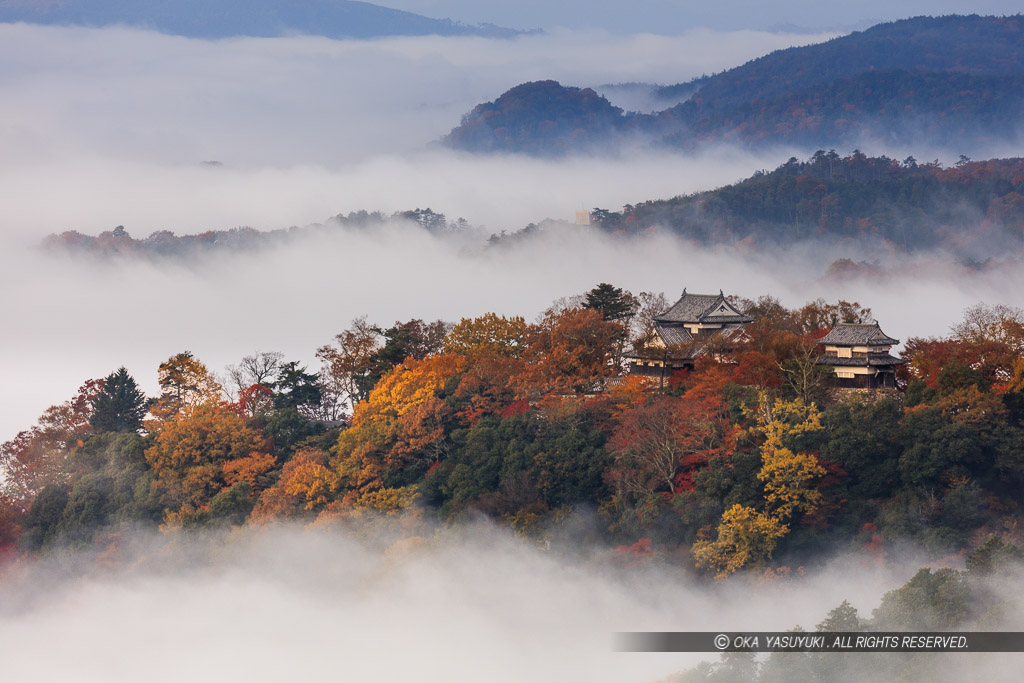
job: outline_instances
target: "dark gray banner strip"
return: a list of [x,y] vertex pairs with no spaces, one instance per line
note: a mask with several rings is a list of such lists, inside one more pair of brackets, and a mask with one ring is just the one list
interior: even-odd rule
[[860,632],[625,632],[615,634],[615,649],[621,652],[1024,652],[1024,632]]

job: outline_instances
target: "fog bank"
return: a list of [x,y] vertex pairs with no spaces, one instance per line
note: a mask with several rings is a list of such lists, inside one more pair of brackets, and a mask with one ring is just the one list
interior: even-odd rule
[[0,24],[0,94],[0,143],[5,151],[3,165],[103,156],[137,161],[191,163],[214,160],[230,164],[279,165],[310,164],[341,165],[383,154],[402,154],[417,150],[450,131],[471,108],[525,81],[555,79],[569,85],[591,86],[620,81],[675,83],[738,65],[776,49],[818,42],[831,36],[742,31],[727,33],[696,29],[675,37],[644,35],[612,36],[602,31],[562,32],[511,39],[416,37],[362,41],[304,37],[257,39],[195,40],[124,28],[92,29]]
[[900,585],[916,570],[915,560],[888,567],[865,567],[857,560],[841,561],[796,581],[758,582],[736,579],[721,587],[698,582],[676,569],[654,565],[622,571],[609,551],[575,546],[572,554],[544,550],[484,523],[438,531],[394,543],[352,532],[283,528],[232,533],[225,541],[180,537],[139,539],[140,553],[123,537],[120,550],[106,553],[98,564],[69,556],[21,568],[21,574],[0,583],[0,640],[5,643],[4,671],[10,680],[151,681],[209,680],[212,672],[235,680],[276,681],[312,677],[352,680],[492,681],[655,681],[710,657],[698,654],[646,654],[613,652],[614,632],[630,630],[785,630],[799,624],[809,629],[846,598],[867,618],[885,591]]

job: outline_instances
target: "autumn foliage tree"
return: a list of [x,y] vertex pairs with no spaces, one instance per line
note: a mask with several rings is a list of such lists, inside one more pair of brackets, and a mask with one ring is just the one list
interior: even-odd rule
[[264,456],[245,463],[244,459],[266,452],[263,436],[246,426],[245,421],[235,413],[225,408],[213,405],[199,405],[186,408],[175,420],[166,422],[145,453],[146,461],[156,476],[153,487],[165,508],[173,514],[193,512],[206,506],[215,495],[230,486],[229,476],[236,480],[258,476],[262,466],[268,464]]
[[717,579],[723,579],[742,568],[762,565],[771,555],[779,540],[788,533],[789,527],[776,517],[743,505],[736,504],[726,510],[717,529],[717,536],[713,541],[701,540],[695,543],[692,550],[697,566],[715,570]]
[[388,372],[375,387],[366,401],[358,406],[350,428],[342,433],[337,444],[335,466],[343,484],[349,491],[345,498],[356,505],[383,496],[390,501],[393,495],[375,492],[401,489],[415,481],[415,473],[421,473],[443,453],[446,431],[443,424],[450,411],[439,395],[450,382],[466,369],[466,357],[450,354],[439,354],[420,361],[410,359]]
[[185,351],[172,356],[158,367],[158,382],[161,388],[161,394],[151,407],[150,412],[160,423],[175,419],[185,409],[206,405],[216,405],[222,398],[222,387],[203,363],[194,357],[191,352]]
[[289,519],[312,515],[320,511],[335,499],[340,483],[338,475],[327,465],[328,453],[318,449],[301,449],[284,465],[276,483],[262,492],[252,514],[253,522],[265,523],[280,519]]
[[724,405],[713,396],[698,401],[695,397],[658,396],[646,405],[632,409],[624,413],[609,442],[609,448],[615,457],[609,476],[623,500],[635,503],[657,493],[675,495],[679,490],[692,487],[692,473],[714,456],[727,453],[731,439],[731,431]]
[[334,344],[320,347],[317,352],[317,356],[325,366],[322,375],[327,381],[329,389],[326,393],[337,396],[337,402],[351,411],[357,403],[364,399],[369,390],[366,378],[370,375],[372,368],[371,358],[380,346],[378,332],[363,316],[354,320],[349,328],[335,336]]
[[789,533],[792,521],[797,513],[811,513],[821,504],[823,496],[816,486],[827,472],[813,454],[794,452],[786,447],[787,440],[822,429],[818,409],[799,400],[785,401],[762,393],[756,406],[747,409],[747,415],[756,421],[752,431],[764,439],[761,445],[762,465],[756,477],[764,486],[764,509],[759,510],[747,505],[735,505],[727,510],[718,526],[716,539],[700,539],[693,547],[692,551],[698,566],[715,570],[717,578],[721,579],[746,566],[758,566],[771,556],[778,542]]
[[74,397],[61,404],[52,406],[43,413],[34,427],[20,433],[13,439],[0,445],[0,469],[3,473],[0,490],[10,503],[23,510],[46,485],[64,483],[73,472],[73,464],[68,456],[94,431],[90,422],[95,401],[103,388],[103,380],[89,380],[80,387]]
[[463,318],[451,330],[444,339],[443,348],[444,353],[464,355],[472,357],[486,355],[516,357],[521,354],[525,341],[527,325],[522,317],[518,316],[511,317],[499,316],[493,313],[488,313],[476,318]]
[[597,310],[581,308],[569,308],[550,312],[537,324],[529,328],[524,356],[526,367],[517,384],[520,395],[528,400],[549,393],[583,393],[597,389],[603,381],[618,372],[610,364],[620,332],[615,324],[604,320]]

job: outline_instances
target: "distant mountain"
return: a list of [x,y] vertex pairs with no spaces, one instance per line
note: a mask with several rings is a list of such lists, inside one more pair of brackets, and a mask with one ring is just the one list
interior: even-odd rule
[[[642,134],[657,144],[687,148],[706,141],[724,140],[752,146],[766,143],[848,148],[867,138],[907,144],[984,144],[1018,137],[1024,104],[1024,16],[1000,17],[969,16],[921,17],[881,25],[816,45],[780,50],[720,74],[661,89],[660,96],[693,94],[687,100],[656,114],[624,113],[615,118],[602,117],[599,126],[615,135]],[[573,139],[585,139],[591,147],[604,133],[582,129],[575,125],[599,104],[583,102],[577,88],[558,95],[549,83],[545,88],[558,109],[545,104],[534,110],[531,89],[512,88],[494,103],[476,107],[444,141],[451,146],[474,151],[502,150],[532,153],[538,148],[549,153],[576,150]],[[500,132],[485,115],[497,108],[504,112]],[[543,140],[536,140],[533,131],[541,126]],[[570,130],[569,138],[553,131]],[[501,142],[489,139],[488,130]]]
[[550,80],[522,84],[508,91],[493,102],[479,105],[465,117],[462,125],[454,130],[444,141],[449,146],[477,151],[523,152],[538,155],[561,154],[605,144],[618,130],[623,119],[623,110],[610,104],[607,99],[588,88],[564,87]]
[[488,24],[470,26],[447,19],[436,19],[367,3],[344,0],[0,0],[0,22],[23,22],[50,25],[72,25],[93,26],[126,25],[152,29],[169,34],[200,38],[217,38],[237,36],[272,37],[296,33],[332,37],[370,38],[386,36],[433,35],[480,35],[494,37],[510,37],[521,32]]

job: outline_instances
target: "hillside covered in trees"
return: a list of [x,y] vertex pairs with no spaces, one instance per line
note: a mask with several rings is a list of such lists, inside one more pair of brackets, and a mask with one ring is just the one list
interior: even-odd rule
[[920,163],[912,157],[900,161],[883,157],[869,157],[857,151],[843,158],[833,151],[819,151],[803,162],[792,158],[771,172],[759,172],[744,181],[715,190],[625,206],[620,213],[595,208],[594,217],[606,231],[634,234],[659,226],[704,245],[729,244],[745,241],[758,245],[790,244],[812,238],[865,243],[883,243],[904,251],[942,249],[960,257],[981,258],[992,257],[1024,245],[1024,159],[1002,159],[974,162],[964,157],[953,167],[944,169],[939,162]]
[[76,396],[47,410],[35,425],[0,447],[0,544],[11,556],[67,546],[102,548],[119,543],[123,529],[197,530],[288,521],[307,523],[372,517],[458,521],[482,514],[528,538],[549,541],[580,516],[594,519],[598,535],[627,562],[658,558],[721,579],[737,572],[813,565],[842,550],[880,559],[905,543],[939,556],[971,551],[987,542],[1019,543],[1024,462],[1024,311],[978,305],[945,338],[906,340],[900,390],[868,394],[830,390],[827,368],[816,364],[817,340],[836,322],[869,320],[872,312],[856,303],[816,301],[790,311],[768,296],[734,302],[755,319],[743,343],[718,361],[708,358],[664,383],[622,374],[624,350],[649,338],[653,316],[668,307],[664,295],[628,292],[604,283],[584,294],[551,307],[536,323],[490,314],[453,323],[412,320],[383,329],[360,318],[316,352],[322,364],[317,373],[276,353],[254,353],[218,376],[186,350],[157,367],[160,395],[145,397],[125,367],[84,383]]
[[886,144],[947,146],[962,151],[1018,139],[1024,74],[1024,36],[1021,16],[983,17],[973,16],[919,17],[883,24],[817,45],[780,50],[727,71],[659,91],[693,93],[687,100],[654,114],[622,113],[589,89],[564,87],[550,80],[516,86],[491,103],[479,105],[442,141],[452,147],[476,152],[499,151],[547,155],[607,149],[624,140],[687,149],[706,142],[722,141],[751,146],[770,144],[850,148],[871,140]]

